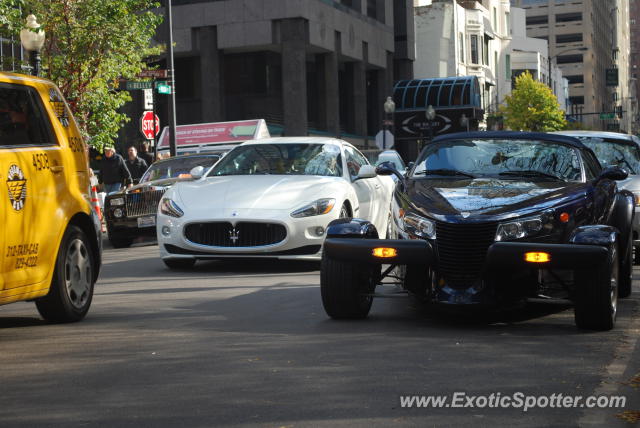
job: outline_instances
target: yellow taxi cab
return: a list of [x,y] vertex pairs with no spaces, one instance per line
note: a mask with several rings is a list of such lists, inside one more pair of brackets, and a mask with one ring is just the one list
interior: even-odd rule
[[81,320],[89,310],[101,264],[101,242],[100,223],[91,205],[90,182],[87,148],[67,104],[57,87],[51,82],[42,78],[10,73],[0,72],[0,183],[6,189],[0,192],[0,248],[0,305],[25,300],[34,301],[41,316],[51,322],[71,322]]

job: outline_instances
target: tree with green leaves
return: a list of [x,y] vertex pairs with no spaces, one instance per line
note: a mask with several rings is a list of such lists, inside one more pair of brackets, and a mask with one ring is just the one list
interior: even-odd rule
[[163,47],[152,45],[152,38],[163,17],[154,14],[152,9],[160,6],[152,0],[0,0],[0,25],[4,34],[18,38],[19,31],[23,28],[26,16],[31,13],[35,14],[46,34],[46,40],[42,52],[42,76],[51,79],[59,86],[83,132],[93,146],[99,150],[114,144],[119,129],[131,119],[117,111],[132,98],[127,91],[117,89],[119,79],[133,79],[146,66],[145,59],[158,55]]
[[500,111],[504,118],[504,125],[513,130],[546,132],[564,129],[567,124],[564,111],[560,107],[557,98],[549,87],[543,83],[535,80],[528,71],[516,77],[515,86],[510,95],[505,97],[505,105],[501,106]]

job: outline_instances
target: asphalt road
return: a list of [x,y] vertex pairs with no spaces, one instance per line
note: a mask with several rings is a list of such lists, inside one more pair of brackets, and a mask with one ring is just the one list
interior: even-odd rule
[[[368,320],[343,322],[329,320],[320,305],[318,265],[274,262],[200,262],[190,271],[169,271],[158,258],[156,245],[117,250],[106,248],[104,264],[90,313],[82,323],[49,326],[40,320],[32,302],[0,307],[0,427],[26,426],[187,427],[244,426],[292,427],[305,426],[585,426],[632,426],[614,415],[640,410],[640,391],[631,379],[640,373],[640,288],[636,283],[632,296],[620,303],[617,329],[610,332],[586,332],[575,329],[572,310],[560,305],[537,305],[505,314],[433,313],[408,299],[377,299]],[[621,394],[628,398],[624,409],[536,408],[527,411],[511,408],[401,408],[400,395],[449,395],[457,391],[476,396],[493,394],[562,395]]]

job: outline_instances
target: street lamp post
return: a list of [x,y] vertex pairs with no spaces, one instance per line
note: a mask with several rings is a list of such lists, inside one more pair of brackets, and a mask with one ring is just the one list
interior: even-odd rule
[[389,123],[389,117],[390,115],[393,121],[393,113],[394,115],[396,105],[391,96],[388,96],[384,104],[385,119],[383,122],[383,150],[386,150],[386,135]]
[[29,56],[31,69],[31,74],[35,76],[39,76],[40,70],[40,53],[45,41],[45,32],[37,22],[36,18],[33,14],[29,14],[26,20],[26,26],[21,30],[20,35],[21,43],[24,49],[29,52]]
[[435,118],[436,116],[436,112],[432,105],[428,105],[428,106],[426,110],[426,117],[428,122],[429,134],[429,141],[431,142],[432,138],[433,140],[433,135],[432,122]]

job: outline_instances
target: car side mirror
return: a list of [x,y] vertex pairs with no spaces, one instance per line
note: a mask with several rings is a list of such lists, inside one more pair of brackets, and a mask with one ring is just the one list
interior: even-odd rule
[[197,166],[193,168],[192,168],[190,172],[191,177],[195,180],[201,179],[204,174],[204,167],[202,166]]
[[603,169],[598,177],[598,180],[606,179],[615,180],[617,181],[626,179],[628,176],[628,172],[624,169],[617,166],[611,166]]
[[384,162],[377,166],[377,167],[375,171],[377,174],[383,176],[396,175],[400,181],[404,181],[405,177],[398,171],[397,170],[391,162]]
[[363,165],[359,170],[356,180],[372,178],[376,177],[376,168],[371,165]]

